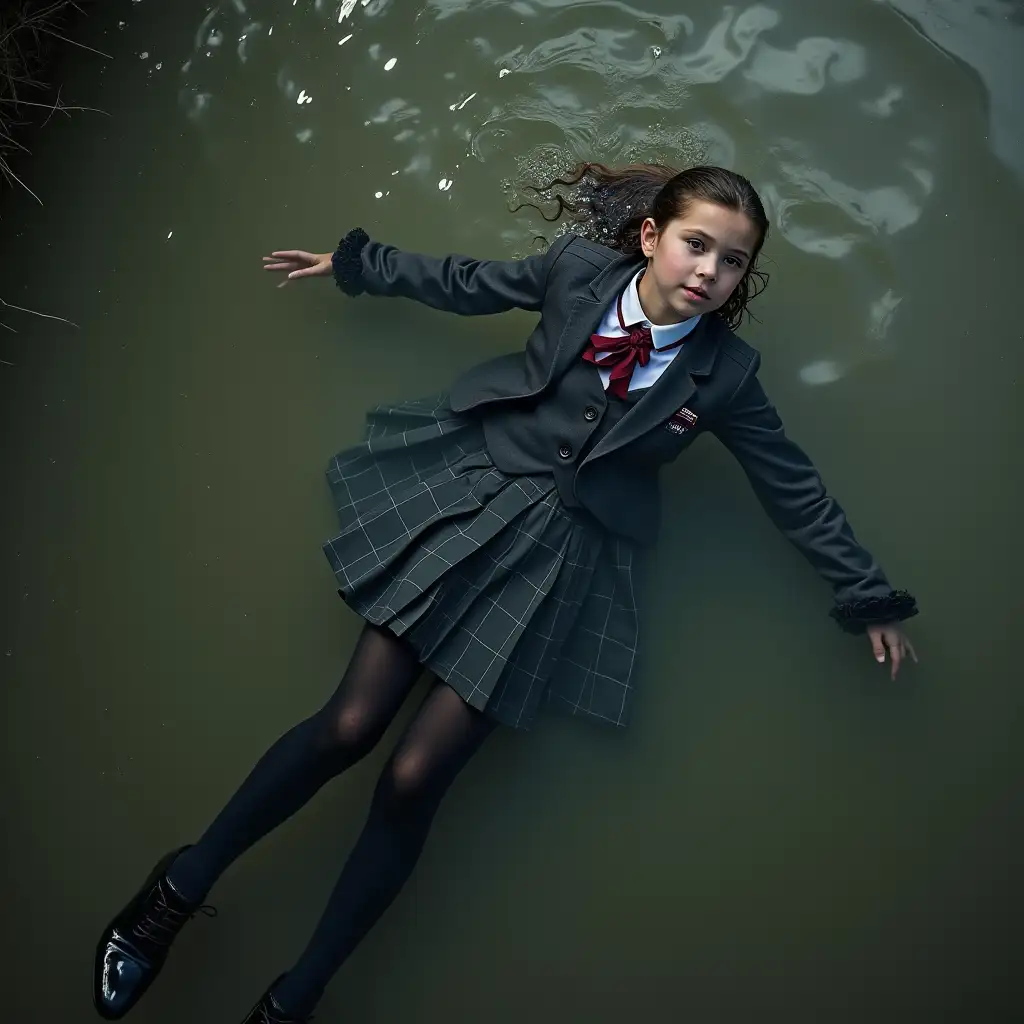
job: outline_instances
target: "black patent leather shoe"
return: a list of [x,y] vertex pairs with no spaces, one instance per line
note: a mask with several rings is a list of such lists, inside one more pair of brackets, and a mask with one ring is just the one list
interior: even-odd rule
[[277,1002],[271,993],[273,988],[281,980],[280,976],[257,1003],[244,1019],[242,1024],[307,1024],[313,1017],[296,1017],[288,1014]]
[[215,909],[186,902],[167,881],[166,871],[186,846],[168,854],[156,865],[136,895],[115,917],[104,931],[97,946],[94,966],[93,989],[94,1006],[101,1016],[109,1020],[119,1020],[134,1007],[161,970],[172,942],[186,922],[198,913],[215,916]]

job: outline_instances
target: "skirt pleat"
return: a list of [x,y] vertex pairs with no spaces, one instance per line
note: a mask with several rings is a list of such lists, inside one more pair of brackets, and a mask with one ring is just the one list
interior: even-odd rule
[[580,511],[564,506],[551,474],[511,475],[498,470],[490,458],[478,420],[452,412],[444,395],[429,399],[376,408],[368,415],[365,442],[334,457],[327,474],[339,520],[339,533],[323,546],[344,600],[362,617],[407,639],[423,665],[451,685],[468,703],[510,726],[528,727],[542,702],[552,702],[571,712],[625,725],[638,629],[632,580],[633,549]]

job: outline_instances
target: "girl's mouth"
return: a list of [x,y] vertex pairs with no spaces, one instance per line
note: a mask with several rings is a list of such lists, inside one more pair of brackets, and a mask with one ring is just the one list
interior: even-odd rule
[[683,289],[689,299],[693,301],[705,301],[708,297],[704,291],[700,289],[695,289],[684,286]]

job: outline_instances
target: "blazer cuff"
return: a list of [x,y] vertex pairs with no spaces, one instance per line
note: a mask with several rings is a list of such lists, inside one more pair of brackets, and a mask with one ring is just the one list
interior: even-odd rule
[[853,634],[864,634],[869,626],[885,624],[908,619],[918,614],[917,604],[915,599],[908,591],[894,591],[885,596],[860,599],[838,604],[830,611],[830,615],[844,631]]
[[355,296],[363,293],[365,289],[362,277],[362,252],[370,240],[368,235],[362,228],[356,228],[344,236],[332,256],[332,268],[336,284],[346,295]]

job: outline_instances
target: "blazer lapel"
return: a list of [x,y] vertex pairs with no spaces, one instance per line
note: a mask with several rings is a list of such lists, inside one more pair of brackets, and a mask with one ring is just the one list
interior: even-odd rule
[[712,371],[717,354],[717,318],[712,314],[706,314],[693,332],[693,336],[682,345],[678,354],[646,394],[632,406],[586,457],[581,466],[612,452],[662,424],[677,410],[687,404],[696,392],[696,379],[707,377]]
[[622,256],[610,262],[590,283],[589,292],[576,297],[552,358],[547,367],[546,377],[538,389],[542,389],[568,369],[572,362],[580,356],[591,336],[597,329],[609,304],[615,299],[639,268],[641,262],[635,257]]

